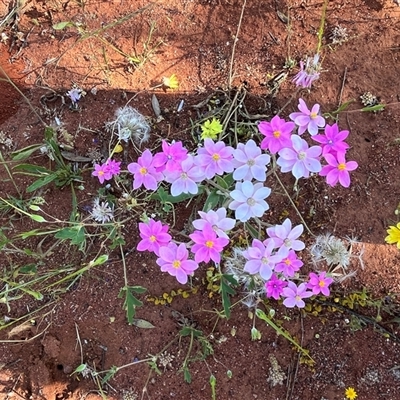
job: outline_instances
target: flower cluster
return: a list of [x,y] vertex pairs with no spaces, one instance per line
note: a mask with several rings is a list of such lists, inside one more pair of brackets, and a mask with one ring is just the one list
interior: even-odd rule
[[[136,250],[153,252],[162,271],[173,276],[184,285],[201,263],[220,263],[223,252],[229,244],[228,232],[234,229],[238,221],[244,223],[253,218],[262,218],[270,207],[266,200],[271,194],[271,189],[265,183],[273,168],[279,167],[282,172],[291,172],[296,179],[307,178],[313,173],[326,177],[327,184],[334,186],[338,183],[347,188],[350,184],[350,172],[357,168],[356,161],[346,161],[345,157],[349,146],[345,141],[350,132],[340,131],[337,124],[328,125],[320,112],[320,107],[317,103],[309,109],[304,100],[300,98],[297,112],[290,114],[291,122],[277,116],[268,121],[261,121],[257,127],[263,137],[260,146],[252,139],[232,147],[221,141],[215,141],[205,134],[203,145],[191,154],[180,141],[169,143],[163,140],[160,151],[153,153],[147,148],[136,161],[126,167],[133,177],[133,189],[156,191],[164,181],[169,185],[171,195],[175,197],[182,194],[197,195],[203,180],[214,185],[219,196],[225,196],[226,202],[218,210],[199,211],[200,218],[192,222],[193,231],[188,235],[188,243],[174,242],[167,225],[151,218],[139,223],[140,240]],[[240,255],[244,261],[243,273],[262,284],[268,298],[283,299],[283,304],[288,307],[305,307],[304,299],[316,295],[329,296],[332,278],[324,271],[310,273],[306,280],[299,276],[303,263],[297,253],[306,247],[300,238],[304,229],[302,224],[293,227],[290,219],[286,219],[283,223],[266,228],[266,239],[256,238],[247,249],[243,249]],[[93,173],[102,183],[120,172],[120,163],[110,159],[103,165],[96,164]],[[316,71],[318,60],[307,62],[304,72]],[[304,137],[306,131],[317,144],[310,146]],[[315,77],[303,76],[299,80],[309,84]],[[112,218],[107,211],[103,220]],[[233,217],[227,214],[230,209]]]

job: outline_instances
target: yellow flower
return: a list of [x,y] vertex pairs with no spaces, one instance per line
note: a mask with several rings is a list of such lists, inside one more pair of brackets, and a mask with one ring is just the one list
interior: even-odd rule
[[345,390],[345,395],[346,399],[351,400],[355,400],[358,395],[357,394],[354,388],[350,387]]
[[207,138],[214,140],[218,137],[216,136],[223,131],[223,127],[219,120],[215,118],[214,117],[211,121],[209,120],[205,121],[203,125],[201,126],[202,130],[201,137],[203,140]]
[[390,244],[392,244],[396,243],[398,248],[400,249],[400,223],[399,223],[395,226],[390,226],[388,230],[387,231],[388,235],[385,239],[386,242]]
[[175,74],[173,74],[168,78],[163,77],[162,81],[163,85],[171,89],[178,89],[179,87],[179,81]]

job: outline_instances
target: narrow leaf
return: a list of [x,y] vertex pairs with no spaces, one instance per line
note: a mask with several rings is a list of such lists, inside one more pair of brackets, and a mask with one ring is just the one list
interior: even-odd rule
[[145,320],[141,319],[134,319],[132,324],[140,328],[147,329],[155,328],[156,327],[149,322]]

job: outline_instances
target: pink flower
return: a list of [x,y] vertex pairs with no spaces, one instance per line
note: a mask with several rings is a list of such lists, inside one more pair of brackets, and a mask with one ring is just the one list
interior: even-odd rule
[[272,118],[270,122],[262,121],[259,123],[258,128],[261,134],[265,136],[260,145],[261,149],[268,149],[272,154],[276,154],[280,150],[285,147],[291,147],[291,142],[290,137],[291,133],[295,127],[295,124],[292,122],[287,122],[283,119],[282,119],[277,115]]
[[320,106],[319,104],[315,104],[310,111],[307,106],[303,99],[300,98],[298,108],[301,112],[295,112],[290,114],[289,116],[295,123],[299,127],[298,134],[302,135],[307,129],[311,136],[317,135],[319,127],[325,127],[325,119],[319,115]]
[[313,136],[312,139],[323,145],[322,155],[329,153],[333,154],[345,152],[349,147],[349,145],[343,141],[347,138],[350,132],[346,130],[340,131],[339,130],[337,123],[336,123],[331,126],[326,124],[325,131],[324,135],[320,134]]
[[198,149],[196,158],[194,162],[204,169],[205,178],[212,179],[216,175],[221,175],[232,172],[234,168],[232,161],[233,157],[232,156],[233,148],[227,145],[222,141],[214,143],[212,139],[206,138],[204,141],[204,147]]
[[284,276],[289,277],[293,277],[298,270],[303,266],[303,262],[297,258],[297,256],[294,250],[290,250],[288,256],[285,258],[279,263],[275,265],[275,271],[277,272],[281,272]]
[[292,224],[289,218],[286,218],[282,225],[276,225],[267,229],[266,231],[269,237],[272,238],[275,244],[275,247],[280,247],[285,246],[288,250],[292,249],[296,251],[304,250],[305,245],[302,241],[298,239],[303,232],[304,228],[302,224],[297,225],[292,230]]
[[100,183],[103,184],[105,180],[110,180],[112,177],[112,173],[107,169],[107,165],[105,164],[101,165],[97,164],[94,165],[95,170],[92,172],[92,176],[94,176],[98,177]]
[[210,225],[206,225],[202,231],[196,231],[188,236],[196,243],[192,246],[191,250],[195,255],[195,261],[199,263],[203,261],[207,263],[210,259],[217,263],[219,263],[221,259],[221,254],[224,247],[229,243],[229,239],[223,238],[218,238],[215,232]]
[[328,152],[324,157],[328,164],[322,168],[318,175],[326,176],[326,180],[327,184],[331,186],[335,186],[339,182],[342,186],[346,188],[350,186],[350,178],[349,171],[355,170],[358,166],[357,161],[353,161],[345,162],[345,153],[338,153],[336,157]]
[[317,295],[321,293],[325,296],[329,296],[330,294],[329,286],[333,281],[333,279],[329,277],[326,277],[326,272],[322,271],[319,275],[312,273],[309,274],[309,281],[307,285],[307,288],[312,290],[313,294]]
[[319,159],[322,150],[320,146],[313,146],[309,148],[307,142],[297,135],[291,135],[292,146],[279,150],[279,156],[277,163],[281,168],[282,173],[291,171],[294,177],[297,179],[303,177],[308,179],[310,172],[317,172],[321,171],[321,165]]
[[265,283],[266,295],[269,299],[271,297],[275,299],[275,300],[279,300],[281,295],[283,292],[283,288],[287,286],[287,282],[279,279],[275,274],[272,274],[271,278]]
[[137,163],[130,163],[127,168],[134,176],[133,183],[133,188],[136,189],[143,185],[147,189],[152,190],[156,190],[159,182],[163,179],[163,175],[161,172],[157,172],[155,167],[153,164],[153,157],[150,151],[148,149],[143,152],[141,157],[139,157]]
[[234,159],[233,164],[235,168],[233,175],[234,180],[246,180],[250,181],[254,179],[261,182],[264,182],[266,178],[266,174],[267,166],[270,162],[270,156],[267,154],[261,154],[261,149],[253,140],[249,140],[246,144],[238,143],[237,148],[233,152]]
[[114,160],[110,159],[108,159],[105,164],[105,170],[109,172],[112,176],[117,175],[120,173],[120,166],[121,162],[118,162]]
[[300,70],[298,74],[293,78],[293,82],[298,86],[305,88],[311,88],[312,83],[319,78],[320,72],[319,74],[320,67],[319,60],[319,56],[317,53],[313,58],[307,57],[306,62],[300,61]]
[[165,179],[167,182],[172,183],[171,188],[171,192],[172,196],[177,196],[183,193],[198,194],[198,182],[201,182],[204,178],[204,171],[200,168],[194,162],[194,158],[192,155],[188,155],[186,159],[180,163],[179,168],[173,171],[164,170]]
[[305,303],[302,299],[312,297],[313,295],[312,291],[307,291],[307,283],[301,283],[298,287],[293,281],[289,281],[287,287],[283,288],[283,292],[282,294],[285,299],[283,303],[286,307],[291,308],[296,307],[301,308],[305,307]]
[[140,238],[141,236],[142,240],[138,243],[137,248],[138,251],[145,251],[145,250],[153,252],[158,256],[160,247],[168,245],[171,240],[171,236],[167,233],[169,228],[168,225],[164,225],[159,221],[154,221],[153,219],[149,219],[148,223],[139,223]]
[[288,255],[288,250],[285,248],[280,249],[277,253],[272,254],[275,247],[274,241],[270,239],[265,241],[264,243],[257,239],[253,239],[252,246],[243,252],[243,256],[248,260],[245,265],[244,270],[246,272],[253,275],[259,273],[264,280],[270,280],[275,264],[279,262]]
[[179,169],[181,162],[187,158],[187,149],[183,148],[182,142],[173,142],[172,144],[168,144],[164,139],[162,142],[162,152],[156,153],[153,160],[153,164],[158,172],[161,172],[165,170],[170,171],[175,171]]
[[216,232],[217,236],[228,239],[228,237],[225,232],[233,229],[236,223],[236,220],[231,218],[226,218],[226,214],[227,212],[226,208],[221,207],[216,211],[211,210],[207,212],[200,211],[198,212],[201,218],[193,221],[193,225],[197,230],[202,231],[206,225],[211,225],[212,229]]
[[175,276],[179,283],[186,284],[188,280],[188,275],[192,275],[194,270],[198,269],[198,263],[192,260],[188,260],[188,256],[189,254],[186,248],[185,244],[181,243],[179,246],[176,244],[171,242],[166,246],[160,248],[159,252],[160,257],[155,261],[161,268],[161,272],[168,272],[171,276]]

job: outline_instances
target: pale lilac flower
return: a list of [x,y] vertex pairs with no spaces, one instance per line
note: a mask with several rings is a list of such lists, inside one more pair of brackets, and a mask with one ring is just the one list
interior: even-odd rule
[[149,219],[148,223],[139,223],[139,228],[140,236],[142,240],[138,243],[137,248],[138,251],[145,251],[145,250],[153,252],[158,256],[160,247],[168,245],[172,238],[170,234],[167,233],[169,228],[168,225],[162,225],[161,221],[154,221],[153,219]]
[[289,116],[299,128],[298,131],[298,135],[302,135],[307,129],[311,136],[317,135],[319,128],[325,127],[325,120],[320,114],[319,116],[320,104],[315,104],[310,111],[304,100],[300,98],[298,108],[301,112],[295,112],[290,114]]
[[112,176],[117,175],[120,173],[120,167],[121,163],[111,159],[108,159],[105,164],[105,170],[111,174]]
[[260,133],[265,136],[260,145],[261,149],[268,149],[272,154],[276,154],[280,149],[287,147],[291,147],[291,142],[290,138],[291,134],[295,127],[295,124],[292,122],[287,122],[283,119],[282,119],[277,115],[272,118],[270,122],[265,121],[261,121],[258,126]]
[[94,171],[92,172],[92,176],[96,176],[99,180],[100,183],[103,184],[105,180],[109,180],[112,178],[112,174],[107,168],[106,164],[101,165],[99,164],[95,164],[94,167]]
[[312,290],[313,294],[317,295],[321,293],[325,296],[329,296],[330,294],[329,286],[333,281],[333,279],[329,277],[326,277],[326,272],[322,271],[319,275],[312,273],[309,274],[309,281],[307,285],[307,288]]
[[324,166],[318,174],[322,176],[326,176],[326,180],[327,184],[331,186],[335,186],[339,182],[342,186],[346,188],[350,186],[350,178],[349,171],[353,171],[358,167],[358,163],[355,161],[350,161],[346,162],[345,157],[345,153],[337,153],[336,157],[328,152],[324,157],[328,165]]
[[300,270],[300,269],[303,265],[303,262],[297,258],[297,256],[294,250],[290,250],[288,256],[281,261],[280,263],[276,264],[275,269],[276,272],[281,272],[284,276],[289,277],[289,278],[294,276],[296,272]]
[[263,183],[258,183],[254,184],[249,181],[237,182],[234,190],[229,194],[233,200],[228,206],[231,210],[235,210],[235,218],[243,222],[247,221],[253,217],[260,217],[269,209],[269,205],[264,199],[270,195],[271,189],[263,186]]
[[253,239],[252,246],[243,252],[243,256],[248,260],[245,265],[244,271],[252,275],[259,274],[265,280],[270,280],[275,265],[288,255],[288,251],[286,248],[282,247],[277,253],[273,254],[275,246],[274,241],[270,239],[264,242],[264,243],[257,239]]
[[203,261],[207,263],[211,258],[215,263],[219,263],[221,259],[221,254],[225,246],[229,244],[229,239],[218,237],[217,236],[211,225],[206,225],[202,231],[196,231],[188,236],[195,242],[191,249],[195,256],[195,261],[199,263]]
[[73,88],[67,92],[66,95],[71,99],[73,106],[76,106],[76,104],[81,98],[82,94],[82,90],[79,88]]
[[194,163],[194,158],[192,155],[188,155],[186,159],[181,162],[179,168],[173,171],[164,170],[165,179],[167,182],[172,183],[171,188],[171,192],[172,196],[177,196],[183,193],[198,194],[198,182],[201,182],[204,178],[204,172],[199,166]]
[[254,179],[261,182],[264,182],[266,178],[266,172],[267,166],[270,162],[270,156],[267,154],[262,154],[261,149],[253,140],[249,140],[246,144],[238,143],[237,148],[233,152],[234,159],[233,164],[235,168],[233,175],[233,180],[241,180],[250,181]]
[[185,244],[182,243],[178,245],[172,242],[167,245],[169,246],[164,246],[159,249],[160,257],[155,261],[161,268],[161,272],[168,272],[171,276],[175,276],[179,283],[186,284],[188,280],[188,275],[192,275],[193,273],[199,266],[195,261],[188,259],[189,252],[186,248]]
[[292,230],[292,223],[288,217],[281,225],[276,225],[267,229],[266,231],[269,237],[272,238],[275,244],[276,248],[284,246],[289,250],[292,249],[296,251],[304,250],[305,246],[304,242],[298,239],[303,232],[304,228],[302,224],[297,225]]
[[281,168],[282,173],[291,171],[296,180],[302,177],[308,178],[311,171],[312,172],[320,172],[322,167],[319,158],[322,151],[321,146],[313,146],[309,148],[308,143],[299,136],[297,135],[292,135],[291,138],[292,144],[291,148],[284,148],[279,151],[279,156],[277,163]]
[[225,173],[229,173],[233,171],[234,167],[232,162],[233,158],[232,156],[233,148],[227,145],[222,141],[215,142],[211,139],[207,137],[204,141],[204,147],[199,148],[197,152],[197,156],[195,161],[198,165],[204,169],[205,177],[208,179],[212,179],[216,175],[222,175]]
[[187,157],[187,149],[185,149],[180,141],[169,144],[164,140],[162,142],[162,152],[157,153],[154,155],[153,164],[157,171],[161,172],[165,170],[170,171],[175,171],[180,169],[180,165]]
[[216,233],[218,237],[229,239],[227,234],[224,232],[232,230],[236,224],[236,220],[231,218],[226,218],[227,209],[222,207],[217,210],[218,211],[210,210],[207,213],[202,211],[198,212],[201,218],[193,221],[193,226],[198,230],[202,231],[206,225],[211,225],[212,228]]
[[340,131],[337,122],[331,126],[326,124],[324,134],[319,134],[312,137],[312,139],[323,145],[322,155],[329,153],[334,154],[339,153],[346,152],[349,147],[349,145],[343,141],[347,138],[350,132],[346,130]]
[[305,88],[311,88],[312,83],[319,78],[319,71],[321,67],[319,63],[319,55],[317,54],[312,58],[307,56],[306,63],[300,60],[300,70],[298,74],[293,78],[293,82],[298,86]]
[[163,179],[163,175],[161,172],[157,172],[153,163],[153,156],[150,151],[151,150],[146,149],[139,158],[137,162],[131,163],[127,166],[129,172],[130,172],[134,175],[133,184],[133,188],[136,189],[143,185],[147,189],[152,190],[156,190],[159,182]]
[[286,287],[287,286],[287,282],[280,279],[274,274],[272,274],[271,278],[265,283],[266,295],[269,298],[274,298],[275,300],[279,300],[285,286]]
[[305,306],[304,298],[308,298],[314,295],[311,291],[307,291],[307,283],[301,283],[298,287],[293,281],[289,281],[287,287],[283,288],[282,296],[285,297],[283,303],[287,308],[292,308],[296,306],[299,308],[304,308]]

